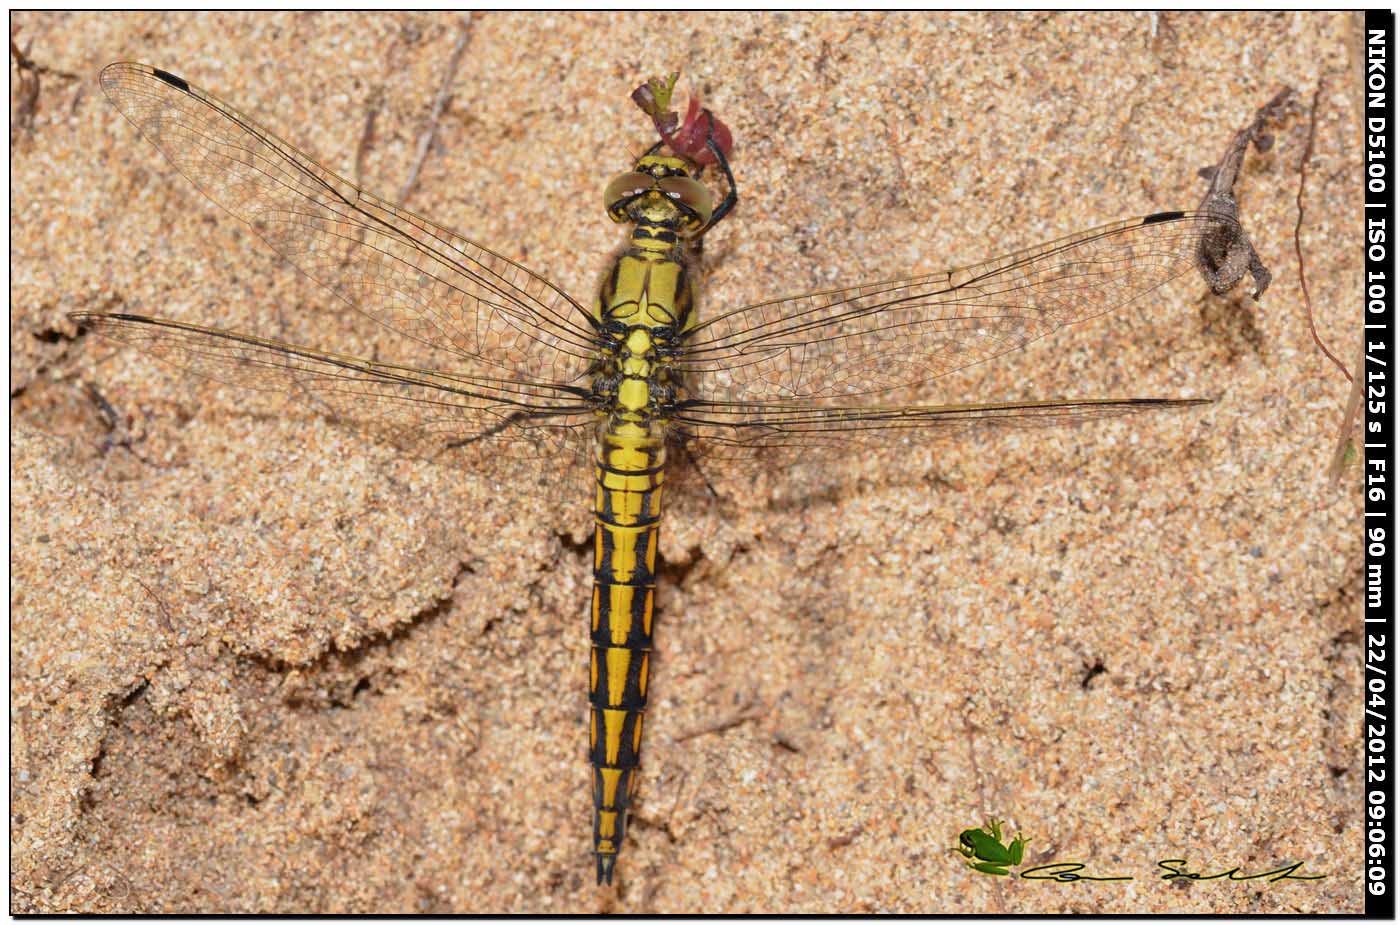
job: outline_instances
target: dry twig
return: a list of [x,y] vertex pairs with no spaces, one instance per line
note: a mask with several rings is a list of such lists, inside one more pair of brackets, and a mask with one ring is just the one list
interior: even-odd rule
[[431,147],[440,120],[452,98],[452,87],[470,38],[471,26],[471,13],[466,13],[462,18],[459,38],[449,59],[438,94],[435,98],[428,124],[419,138],[416,155],[408,177],[398,196],[399,204],[405,203],[416,187],[421,170]]
[[1216,294],[1223,295],[1248,273],[1253,277],[1255,287],[1253,298],[1258,301],[1271,282],[1271,274],[1257,255],[1242,225],[1238,223],[1238,204],[1233,190],[1243,164],[1245,154],[1251,144],[1263,152],[1271,146],[1273,138],[1264,132],[1265,124],[1281,118],[1287,112],[1293,91],[1286,87],[1257,111],[1251,123],[1236,134],[1217,164],[1200,170],[1200,175],[1209,180],[1209,187],[1199,206],[1201,211],[1225,215],[1237,221],[1231,224],[1221,224],[1203,240],[1198,255],[1198,268]]
[[747,722],[760,718],[764,714],[761,705],[755,701],[749,701],[738,711],[726,718],[709,725],[682,733],[676,737],[676,741],[685,741],[706,735],[722,732],[739,726]]
[[1304,197],[1307,178],[1307,168],[1312,156],[1316,132],[1318,107],[1324,84],[1323,77],[1319,78],[1310,109],[1310,123],[1299,168],[1300,177],[1296,201],[1297,218],[1294,231],[1295,253],[1298,261],[1300,282],[1310,333],[1319,350],[1339,368],[1348,381],[1352,381],[1352,375],[1345,366],[1328,348],[1318,335],[1307,282],[1301,240],[1301,230],[1304,219]]
[[[1353,380],[1346,410],[1339,425],[1336,448],[1328,472],[1333,488],[1339,487],[1342,472],[1349,460],[1353,447],[1352,437],[1362,405],[1363,387],[1363,377],[1358,375]],[[1365,346],[1363,337],[1357,346],[1357,369],[1362,370],[1365,362]]]

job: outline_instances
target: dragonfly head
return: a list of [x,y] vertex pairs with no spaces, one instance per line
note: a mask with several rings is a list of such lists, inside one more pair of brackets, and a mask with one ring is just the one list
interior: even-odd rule
[[614,178],[605,190],[605,204],[609,217],[616,222],[646,222],[674,227],[681,235],[693,234],[705,227],[713,210],[713,201],[709,189],[691,174],[691,166],[688,161],[674,156],[648,155],[638,159],[633,169]]

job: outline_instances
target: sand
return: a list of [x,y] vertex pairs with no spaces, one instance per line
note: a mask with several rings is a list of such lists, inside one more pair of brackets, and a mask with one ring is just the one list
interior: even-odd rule
[[[861,452],[818,477],[762,471],[740,498],[674,497],[663,533],[664,583],[641,798],[613,892],[593,886],[585,738],[589,503],[525,500],[469,471],[412,459],[316,416],[181,376],[131,350],[74,331],[67,311],[133,311],[312,340],[330,349],[369,351],[338,305],[195,191],[101,98],[96,72],[110,60],[147,60],[211,89],[342,173],[397,199],[462,29],[454,15],[142,15],[15,15],[11,30],[41,72],[37,97],[12,92],[11,910],[17,912],[1358,912],[1361,908],[1359,597],[1361,546],[1356,468],[1335,491],[1324,476],[1348,384],[1310,342],[1292,240],[1308,106],[1321,83],[1301,239],[1319,331],[1348,358],[1359,331],[1358,133],[1347,15],[477,15],[409,205],[536,269],[585,301],[620,233],[601,214],[601,188],[649,138],[627,95],[640,79],[680,67],[735,130],[740,209],[708,242],[704,311],[975,261],[1119,218],[1195,205],[1205,187],[1196,174],[1282,85],[1296,88],[1303,106],[1245,166],[1241,211],[1275,283],[1260,304],[1185,277],[1136,306],[938,383],[928,401],[1125,395],[1213,397],[1215,403],[1183,413]],[[1067,884],[985,876],[953,852],[959,832],[994,815],[1030,838],[1025,863],[1071,860],[1132,881]],[[1200,872],[1260,872],[1296,862],[1323,880],[1163,882],[1157,862],[1174,857]]]

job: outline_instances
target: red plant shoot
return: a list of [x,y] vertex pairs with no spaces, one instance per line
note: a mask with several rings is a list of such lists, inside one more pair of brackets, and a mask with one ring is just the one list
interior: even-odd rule
[[712,137],[720,152],[727,157],[733,146],[733,137],[728,127],[709,110],[702,108],[698,94],[693,94],[689,101],[684,121],[680,120],[677,114],[669,109],[679,72],[674,72],[664,79],[652,78],[632,92],[632,100],[651,117],[660,137],[674,153],[700,166],[714,165],[717,159],[706,143]]

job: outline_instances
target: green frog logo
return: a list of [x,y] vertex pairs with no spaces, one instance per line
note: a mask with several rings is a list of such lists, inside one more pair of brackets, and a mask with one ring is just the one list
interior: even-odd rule
[[1000,876],[1008,876],[1010,868],[1022,864],[1025,844],[1031,839],[1018,835],[1008,844],[1004,844],[1000,821],[991,818],[984,828],[970,828],[961,832],[958,838],[959,843],[956,850],[966,858],[970,867],[983,873]]

